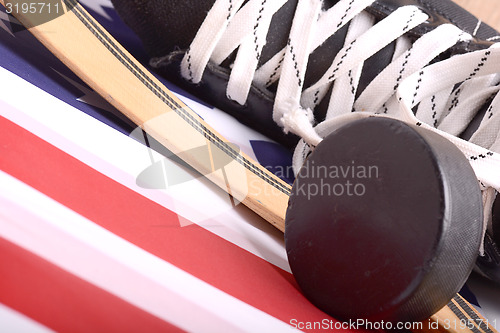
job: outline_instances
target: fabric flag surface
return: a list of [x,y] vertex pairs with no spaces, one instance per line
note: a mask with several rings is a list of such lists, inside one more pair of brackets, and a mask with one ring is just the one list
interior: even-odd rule
[[[316,331],[339,328],[340,323],[317,309],[300,293],[288,267],[282,234],[242,205],[234,206],[227,195],[181,163],[169,158],[162,149],[151,149],[151,139],[73,74],[2,8],[0,12],[0,332],[84,332],[95,331],[118,332],[156,331],[231,332],[291,332],[295,330]],[[289,182],[293,181],[290,153],[275,143],[161,79],[167,87],[175,92],[204,119],[248,154]],[[107,0],[81,1],[93,16],[141,61],[148,62],[140,43],[120,20]],[[472,280],[469,288],[463,290],[492,323],[500,316],[500,290],[482,280]]]

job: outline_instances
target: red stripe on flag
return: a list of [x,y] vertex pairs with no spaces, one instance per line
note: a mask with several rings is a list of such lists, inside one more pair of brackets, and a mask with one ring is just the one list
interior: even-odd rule
[[180,329],[85,281],[0,237],[0,302],[50,328],[59,332],[183,332]]
[[233,296],[286,322],[295,319],[299,321],[319,321],[331,318],[313,306],[300,292],[292,275],[224,239],[219,237],[196,225],[181,227],[176,214],[107,177],[6,119],[0,116],[0,142],[3,147],[0,157],[0,168],[15,177],[40,191],[119,236]]

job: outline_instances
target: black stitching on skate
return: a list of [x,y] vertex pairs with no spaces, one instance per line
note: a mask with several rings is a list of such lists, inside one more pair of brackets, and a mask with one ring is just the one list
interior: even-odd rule
[[343,62],[345,58],[346,58],[353,46],[356,42],[358,40],[354,39],[350,44],[348,48],[347,48],[337,64],[336,63],[336,67],[332,72],[332,73],[328,78],[328,80],[330,80],[334,78],[336,73],[339,69],[339,67]]
[[230,146],[204,125],[194,116],[180,105],[171,97],[167,93],[164,88],[155,83],[147,74],[132,61],[130,57],[121,50],[104,32],[87,13],[82,11],[75,0],[64,0],[65,4],[74,6],[74,14],[87,28],[110,52],[119,61],[143,84],[173,111],[177,114],[209,141],[229,156],[242,165],[249,171],[267,183],[286,195],[290,195],[291,191],[290,187],[278,181],[263,171],[249,160],[236,151]]
[[461,88],[459,88],[455,91],[454,95],[455,95],[451,102],[451,104],[448,110],[448,112],[452,111],[452,109],[456,108],[458,106],[459,102],[459,96],[461,92]]
[[470,34],[475,37],[477,36],[477,32],[478,32],[480,28],[483,23],[479,18],[475,28],[474,27],[474,31]]
[[259,11],[259,15],[254,26],[253,35],[254,33],[254,39],[256,58],[258,62],[259,60],[261,55],[260,54],[258,51],[258,46],[259,48],[258,42],[257,44],[258,40],[257,31],[260,24],[260,20],[262,19],[262,13],[264,10],[264,6],[267,1],[268,0],[263,0],[261,4],[261,7]]
[[470,159],[474,161],[481,159],[487,159],[485,158],[490,157],[494,155],[494,153],[490,151],[489,151],[485,154],[481,154],[474,156],[470,156]]
[[193,81],[193,76],[192,67],[190,51],[189,48],[186,53],[187,57],[186,56],[186,60],[188,64],[187,68],[188,68],[189,73],[189,77],[188,81],[192,83]]
[[341,18],[339,24],[337,25],[337,29],[341,27],[344,23],[343,20],[344,22],[344,20],[347,16],[349,12],[352,8],[352,4],[354,3],[354,0],[351,0],[349,4],[348,3],[348,8],[346,10],[344,14]]
[[268,86],[273,83],[272,82],[273,77],[277,75],[278,71],[280,68],[284,60],[284,57],[282,57],[278,63],[278,65],[274,68],[273,72],[270,76],[268,81],[267,81],[265,85]]
[[487,120],[488,119],[491,119],[493,116],[494,115],[493,110],[493,105],[489,105],[491,106],[489,107],[487,112],[488,116]]
[[421,11],[417,9],[415,10],[414,10],[408,21],[405,23],[407,24],[403,29],[403,33],[406,32],[409,28],[410,23],[412,22],[418,12],[419,12]]
[[[424,75],[424,71],[420,71],[419,74],[419,78],[417,82],[417,87],[416,85],[415,91],[413,95],[413,99],[411,103],[412,107],[415,103],[415,101],[418,94],[418,92],[421,86],[420,85],[420,84],[422,81],[423,80],[422,77]],[[401,98],[400,99],[401,101]]]
[[320,91],[318,90],[317,90],[314,95],[315,99],[314,98],[313,104],[314,104],[316,105],[319,100],[319,95]]
[[466,81],[471,79],[475,76],[477,75],[477,74],[480,70],[485,64],[488,60],[491,53],[491,50],[487,50],[485,53],[485,55],[482,59],[481,57],[481,61],[469,76],[466,80]]
[[349,83],[351,87],[351,92],[354,96],[356,92],[356,87],[354,85],[354,79],[352,75],[352,70],[349,70],[348,75],[350,79],[350,82]]
[[434,94],[431,99],[432,107],[431,106],[431,111],[433,111],[432,115],[432,119],[434,120],[433,124],[436,129],[438,124],[437,115],[436,106],[437,106],[435,102],[436,97]]
[[231,17],[231,13],[233,8],[233,4],[232,0],[229,0],[228,15],[227,14],[226,20],[228,20],[229,21]]

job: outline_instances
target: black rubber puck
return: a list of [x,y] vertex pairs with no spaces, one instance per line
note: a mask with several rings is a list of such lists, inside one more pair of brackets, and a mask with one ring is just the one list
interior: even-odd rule
[[492,223],[485,236],[484,249],[484,255],[480,256],[479,257],[476,264],[476,270],[484,276],[500,284],[500,196],[497,194],[492,211]]
[[337,130],[322,141],[306,161],[294,183],[286,218],[285,242],[290,266],[299,286],[312,303],[337,319],[363,319],[373,321],[418,321],[426,319],[445,305],[460,290],[470,273],[477,257],[481,240],[482,222],[482,201],[477,179],[465,156],[451,143],[436,133],[392,119],[373,117],[353,122]]

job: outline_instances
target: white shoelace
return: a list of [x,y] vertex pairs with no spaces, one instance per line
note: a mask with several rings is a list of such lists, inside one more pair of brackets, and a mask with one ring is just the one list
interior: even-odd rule
[[[428,16],[415,6],[402,6],[375,25],[373,16],[362,11],[375,0],[342,0],[324,12],[321,0],[299,0],[286,47],[259,68],[258,64],[267,36],[272,17],[287,1],[283,0],[216,0],[199,30],[181,64],[181,74],[194,83],[199,83],[208,62],[219,65],[237,49],[236,59],[232,65],[227,90],[227,97],[241,104],[245,103],[252,84],[263,90],[278,81],[273,113],[273,119],[287,131],[293,132],[302,138],[294,154],[294,167],[297,171],[312,148],[330,133],[344,124],[363,117],[374,116],[393,117],[411,124],[428,128],[452,141],[468,158],[481,185],[485,214],[485,230],[491,219],[491,210],[496,191],[500,190],[500,96],[500,42],[487,49],[460,55],[429,65],[437,56],[459,42],[474,38],[452,24],[445,24],[425,34],[412,44],[404,34],[427,20]],[[348,23],[349,25],[343,48],[337,55],[330,67],[319,80],[305,90],[303,85],[309,54]],[[392,61],[365,89],[357,99],[355,97],[364,61],[395,40],[396,48]],[[479,127],[468,142],[456,137],[466,128],[481,107],[491,99],[490,105]],[[329,92],[331,94],[326,119],[317,125],[314,121],[313,110]],[[412,108],[418,108],[414,116]]]

